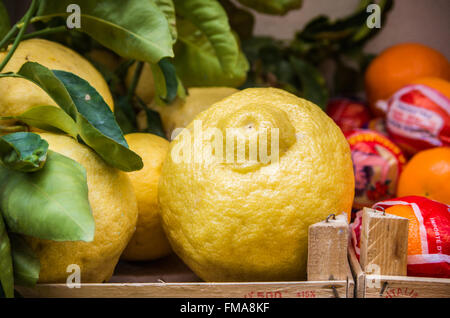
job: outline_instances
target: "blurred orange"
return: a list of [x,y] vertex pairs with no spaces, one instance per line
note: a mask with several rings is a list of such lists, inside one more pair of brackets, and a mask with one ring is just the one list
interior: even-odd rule
[[414,255],[423,253],[421,246],[422,246],[421,242],[420,229],[420,223],[415,214],[411,206],[407,205],[395,205],[390,207],[385,210],[386,213],[409,219],[408,242],[408,255]]
[[446,57],[439,52],[431,48],[421,44],[413,43],[403,43],[391,47],[385,50],[372,61],[365,74],[365,85],[368,101],[373,113],[378,116],[382,115],[382,111],[375,107],[376,100],[386,100],[399,89],[416,79],[426,77],[438,77],[446,80],[450,80],[450,65]]
[[441,78],[433,77],[426,77],[422,78],[416,79],[410,82],[410,84],[421,84],[429,87],[434,89],[438,91],[450,99],[450,82]]
[[408,162],[400,176],[397,193],[398,197],[413,195],[423,196],[433,200],[441,202],[446,204],[450,204],[450,147],[438,147],[426,150],[418,153]]

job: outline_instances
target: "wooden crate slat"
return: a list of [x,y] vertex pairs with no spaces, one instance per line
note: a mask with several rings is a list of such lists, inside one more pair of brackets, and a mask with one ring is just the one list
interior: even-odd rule
[[349,246],[349,260],[352,273],[355,278],[356,290],[356,298],[450,298],[450,279],[442,278],[415,277],[405,276],[371,275],[364,273],[356,256],[353,246]]
[[348,275],[347,253],[349,232],[348,231],[347,215],[344,213],[337,216],[333,219],[329,217],[325,220],[311,225],[308,230],[308,250],[307,273],[308,280],[327,280],[331,279],[338,280],[346,279]]
[[[414,277],[389,276],[373,277],[373,275],[366,275],[366,285],[365,298],[450,298],[450,279]],[[372,287],[373,284],[369,284],[376,278],[380,279],[379,286],[381,287]]]
[[382,275],[406,275],[407,271],[408,226],[409,222],[408,218],[399,217],[394,215],[382,213],[373,209],[364,208],[362,219],[360,249],[360,262],[364,271],[371,272],[369,268],[373,267],[373,270],[378,269],[378,273]]
[[166,258],[151,262],[143,263],[119,262],[114,274],[109,283],[91,283],[81,284],[80,288],[70,288],[65,284],[39,284],[33,288],[16,286],[17,290],[25,297],[70,298],[89,298],[93,297],[124,298],[148,297],[159,298],[169,297],[174,298],[333,298],[337,297],[342,298],[353,297],[355,285],[348,260],[344,258],[344,267],[338,267],[346,273],[342,279],[328,280],[315,280],[290,282],[247,282],[225,283],[204,283],[179,259],[174,254]]
[[349,260],[347,260],[347,298],[354,298],[355,296],[356,288],[356,284],[352,273],[351,268],[349,264]]
[[349,257],[348,255],[351,271],[355,280],[356,287],[355,290],[355,297],[358,298],[364,298],[365,282],[365,273],[363,272],[354,250],[353,246],[350,245],[349,249]]
[[177,298],[197,298],[201,297],[212,298],[330,298],[334,298],[336,292],[339,297],[347,298],[347,281],[341,280],[339,281],[321,281],[258,283],[161,283],[103,284],[82,284],[81,288],[69,288],[64,284],[38,284],[35,288],[18,287],[19,292],[25,297],[39,297],[62,298],[73,297],[77,298],[100,297],[117,297],[122,298],[133,297],[149,297],[162,298],[166,297]]

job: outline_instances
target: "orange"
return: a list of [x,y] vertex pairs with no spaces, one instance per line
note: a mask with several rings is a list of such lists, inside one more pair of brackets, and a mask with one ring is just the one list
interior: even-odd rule
[[425,150],[418,153],[408,162],[400,176],[397,193],[398,197],[413,195],[423,196],[433,200],[441,202],[450,205],[450,147],[437,147],[431,149]]
[[388,99],[394,93],[399,89],[416,79],[426,77],[435,77],[450,80],[450,64],[446,57],[439,52],[431,48],[421,44],[413,43],[403,43],[391,47],[385,50],[372,61],[365,74],[365,88],[370,107],[375,115],[382,115],[382,111],[375,107],[376,101]]
[[410,84],[421,84],[427,86],[436,90],[450,99],[450,82],[446,80],[440,78],[432,77],[423,77],[425,78],[421,78],[411,81]]
[[408,234],[408,255],[415,255],[423,253],[421,246],[420,226],[420,222],[414,212],[411,206],[407,205],[395,205],[390,207],[385,210],[386,213],[409,219]]

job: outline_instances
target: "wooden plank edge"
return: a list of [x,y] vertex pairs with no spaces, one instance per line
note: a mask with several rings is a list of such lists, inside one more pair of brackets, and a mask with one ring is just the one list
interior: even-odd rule
[[365,291],[365,297],[370,298],[403,298],[407,297],[420,298],[450,298],[450,279],[442,278],[420,277],[377,275],[366,275],[366,286],[369,286],[369,282],[379,280],[378,286],[374,287],[368,287]]
[[[47,297],[51,298],[82,297],[169,297],[189,298],[204,297],[210,298],[219,297],[233,297],[237,298],[254,297],[260,298],[262,288],[267,290],[266,295],[273,295],[278,290],[289,292],[290,298],[296,297],[305,298],[317,296],[331,298],[335,297],[350,298],[354,298],[356,285],[353,277],[350,262],[347,262],[347,269],[348,275],[346,280],[270,282],[220,282],[216,283],[198,282],[172,283],[91,283],[81,284],[80,288],[69,288],[64,284],[39,284],[33,288],[17,286],[18,291],[25,297]],[[318,295],[316,290],[322,291]],[[238,294],[243,290],[245,294]],[[299,289],[293,293],[295,288]],[[238,289],[238,292],[231,289]],[[256,292],[252,291],[253,288]]]
[[409,219],[390,214],[384,213],[365,207],[363,210],[360,243],[360,254],[359,261],[364,271],[373,266],[376,266],[379,274],[383,275],[402,276],[407,276],[408,233]]
[[350,242],[348,250],[348,255],[351,271],[355,280],[355,298],[364,298],[365,296],[365,285],[366,281],[365,277],[366,275],[363,271],[359,262],[356,255],[353,245]]
[[[425,298],[430,297],[446,297],[450,298],[450,279],[442,278],[421,277],[377,275],[368,275],[364,273],[359,263],[353,246],[349,246],[349,257],[350,267],[356,284],[355,293],[355,298],[390,297],[421,297]],[[374,279],[380,279],[380,288],[369,288]],[[389,287],[398,288],[390,293]],[[439,287],[441,290],[434,291]]]
[[352,274],[351,268],[349,262],[349,260],[347,260],[347,293],[346,298],[355,298],[355,290],[356,288],[355,281]]
[[266,297],[291,298],[307,298],[311,297],[324,298],[331,298],[336,297],[336,292],[339,297],[346,297],[348,284],[346,279],[337,281],[311,281],[289,282],[264,282],[242,283],[125,283],[81,284],[81,288],[69,288],[64,284],[38,284],[35,288],[17,287],[18,291],[25,297],[42,297],[55,298],[78,297],[86,298],[89,297],[143,297],[202,298],[230,297],[237,298],[262,298]]

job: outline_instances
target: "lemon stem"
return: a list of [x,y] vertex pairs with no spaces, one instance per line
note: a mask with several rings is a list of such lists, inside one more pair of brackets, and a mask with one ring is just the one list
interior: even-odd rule
[[15,34],[19,29],[17,26],[17,25],[18,24],[14,25],[0,42],[0,49],[3,49],[11,40]]
[[127,96],[129,101],[133,98],[139,79],[141,75],[144,63],[141,61],[139,61],[135,70],[131,84],[129,88]]
[[23,125],[19,125],[9,126],[0,125],[0,132],[5,133],[11,133],[15,132],[28,131],[28,127]]
[[[38,37],[46,35],[58,33],[62,32],[67,31],[67,30],[66,26],[57,26],[59,27],[49,28],[48,28],[34,32],[33,32],[23,35],[22,40],[26,40],[32,38]],[[10,38],[5,42],[9,44],[15,40],[12,38]],[[4,46],[0,45],[0,49],[1,48]]]
[[[14,41],[14,42],[11,48],[6,56],[3,60],[0,65],[0,72],[1,72],[8,62],[14,53],[19,44],[22,39],[22,38],[37,7],[37,1],[33,0],[29,8],[24,17],[23,27],[21,28],[20,29],[18,34]],[[15,31],[11,33],[14,34]]]
[[126,72],[128,71],[129,67],[135,63],[135,60],[133,59],[128,59],[130,60],[126,60],[119,65],[114,72],[117,76],[121,77],[125,76]]
[[67,29],[65,25],[64,26],[60,26],[52,28],[45,28],[45,29],[34,32],[29,33],[24,35],[22,38],[22,40],[24,40],[32,38],[41,36],[46,35],[62,32],[67,31]]

